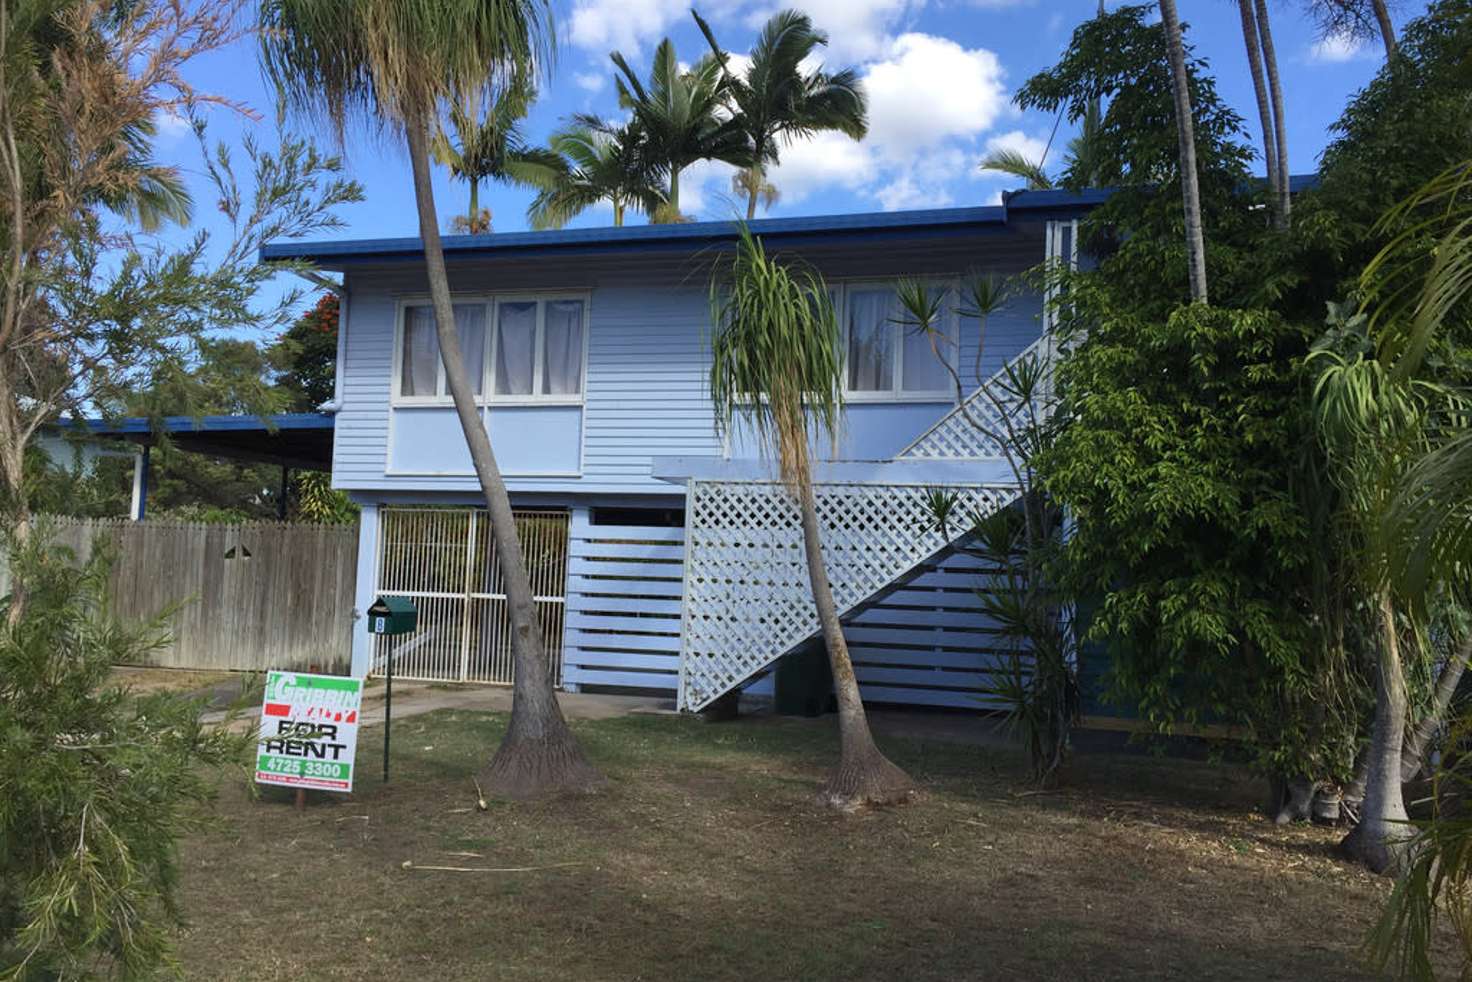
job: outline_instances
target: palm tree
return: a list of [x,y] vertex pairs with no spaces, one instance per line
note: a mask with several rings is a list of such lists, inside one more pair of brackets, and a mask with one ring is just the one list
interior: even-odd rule
[[1275,224],[1281,224],[1281,217],[1278,213],[1276,194],[1278,183],[1278,149],[1272,112],[1262,60],[1262,53],[1256,16],[1252,0],[1238,0],[1239,13],[1253,87],[1258,109],[1264,147],[1264,158],[1269,186],[1273,192]]
[[748,218],[754,217],[756,203],[759,201],[764,209],[768,210],[780,200],[780,189],[767,180],[763,168],[752,166],[740,170],[731,177],[731,193],[748,198]]
[[[1472,164],[1471,159],[1445,171],[1385,217],[1380,228],[1401,230],[1366,269],[1361,279],[1365,308],[1374,313],[1384,355],[1406,376],[1422,371],[1437,337],[1466,329],[1472,295]],[[1395,546],[1391,575],[1404,592],[1423,596],[1442,585],[1465,590],[1466,572],[1472,562],[1472,428],[1466,424],[1467,393],[1453,393],[1451,424],[1433,435],[1435,446],[1409,468],[1390,506],[1383,539]],[[1463,805],[1469,790],[1468,756],[1453,754],[1437,777],[1435,816],[1413,842],[1411,864],[1372,940],[1381,965],[1395,960],[1401,977],[1433,979],[1431,952],[1439,901],[1447,904],[1463,948],[1463,969],[1472,963],[1472,922],[1467,885],[1472,878],[1472,824]],[[1441,671],[1432,712],[1445,710],[1458,673],[1466,666],[1466,640]],[[1464,714],[1447,738],[1447,747],[1466,746],[1472,717]],[[1424,750],[1424,721],[1411,738]]]
[[627,211],[652,215],[665,203],[661,173],[647,158],[637,123],[611,124],[592,116],[577,116],[573,124],[553,134],[549,141],[550,149],[565,160],[555,180],[540,191],[528,209],[528,223],[535,229],[560,228],[577,215],[601,202],[608,202],[613,208],[613,225],[622,227]]
[[1044,168],[1044,160],[1034,161],[1021,151],[1009,148],[1003,148],[990,152],[980,163],[980,169],[1002,173],[1024,180],[1027,190],[1045,190],[1053,188],[1054,184]]
[[841,751],[839,765],[823,789],[822,800],[842,810],[907,800],[916,792],[913,780],[879,751],[870,732],[824,562],[811,472],[810,439],[834,433],[843,412],[843,349],[831,299],[820,275],[804,270],[790,270],[767,255],[760,241],[743,225],[734,256],[719,265],[711,281],[712,337],[711,395],[718,429],[727,434],[738,417],[750,424],[765,449],[776,452],[782,481],[798,503],[811,590],[832,670],[839,708]]
[[673,43],[666,37],[656,49],[647,86],[641,82],[621,53],[613,52],[610,57],[620,72],[615,78],[621,105],[632,112],[650,157],[668,176],[667,204],[676,215],[680,211],[680,172],[697,160],[718,159],[739,166],[749,166],[751,158],[742,129],[726,110],[724,75],[720,63],[712,57],[703,58],[688,70],[681,71]]
[[1166,40],[1177,124],[1182,188],[1191,294],[1193,302],[1206,303],[1208,299],[1204,240],[1194,138],[1194,128],[1181,27],[1174,0],[1159,0]]
[[1255,0],[1256,23],[1261,41],[1262,55],[1265,66],[1273,114],[1277,170],[1277,182],[1274,188],[1276,203],[1275,213],[1281,226],[1286,228],[1291,216],[1291,206],[1285,108],[1266,0]]
[[447,167],[453,176],[469,184],[468,213],[455,219],[455,228],[474,234],[490,231],[490,213],[480,209],[478,195],[480,181],[499,180],[526,187],[544,189],[554,185],[564,169],[564,158],[554,151],[529,145],[519,127],[533,97],[529,84],[521,81],[498,92],[485,117],[481,118],[478,105],[480,93],[473,90],[450,104],[449,121],[453,136],[441,129],[432,143],[431,151],[438,162]]
[[509,497],[470,387],[456,330],[430,175],[430,142],[441,105],[454,96],[525,77],[529,65],[548,65],[553,41],[548,7],[537,0],[354,0],[264,0],[260,13],[262,65],[289,107],[327,123],[340,141],[349,118],[358,118],[402,136],[407,144],[439,346],[451,395],[487,505],[496,552],[506,588],[515,672],[512,715],[505,737],[481,775],[486,791],[516,797],[593,787],[603,779],[586,760],[560,712],[547,668],[545,648]]
[[749,169],[755,173],[742,187],[747,196],[747,220],[754,218],[768,167],[779,163],[781,144],[822,131],[838,131],[858,141],[867,134],[867,102],[857,70],[848,67],[829,74],[820,67],[805,73],[801,66],[829,41],[825,33],[814,29],[809,16],[790,9],[776,13],[766,22],[750,55],[750,63],[743,75],[729,71],[729,54],[720,48],[708,23],[693,9],[692,13],[723,72],[726,91],[737,124],[744,133],[751,158]]

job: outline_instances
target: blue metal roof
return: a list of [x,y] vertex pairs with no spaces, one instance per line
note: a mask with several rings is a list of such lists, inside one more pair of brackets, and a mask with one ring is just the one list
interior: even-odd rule
[[[754,234],[789,244],[805,243],[820,244],[878,238],[945,236],[969,232],[1004,231],[1014,213],[1040,218],[1062,212],[1081,213],[1107,199],[1109,190],[1073,192],[1059,190],[1015,192],[1000,206],[992,206],[759,219],[747,223]],[[559,252],[688,251],[734,239],[741,225],[733,220],[685,223],[445,236],[442,244],[447,256],[490,253],[507,257],[553,250]],[[333,267],[350,262],[418,258],[424,252],[419,237],[270,243],[261,248],[262,260],[309,260]]]
[[287,413],[264,416],[248,415],[173,416],[153,420],[147,417],[60,419],[56,425],[74,439],[105,438],[152,445],[163,435],[181,449],[219,457],[316,470],[330,470],[335,421],[333,416],[322,413]]
[[66,429],[85,428],[90,434],[98,436],[122,436],[167,433],[172,434],[187,433],[256,431],[269,433],[279,430],[332,430],[335,424],[333,416],[323,413],[286,413],[265,416],[251,415],[170,416],[157,419],[146,417],[125,417],[109,421],[103,418],[63,419],[57,424]]

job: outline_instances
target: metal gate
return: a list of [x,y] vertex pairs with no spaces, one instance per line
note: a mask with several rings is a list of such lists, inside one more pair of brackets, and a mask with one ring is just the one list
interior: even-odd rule
[[[512,684],[513,664],[506,597],[487,515],[483,509],[443,508],[384,508],[381,517],[377,592],[413,598],[418,610],[418,631],[405,637],[378,636],[375,641],[373,674],[380,674],[392,656],[395,677],[429,681],[459,681]],[[515,519],[532,586],[554,683],[560,685],[567,563],[568,513],[564,511],[517,511]]]

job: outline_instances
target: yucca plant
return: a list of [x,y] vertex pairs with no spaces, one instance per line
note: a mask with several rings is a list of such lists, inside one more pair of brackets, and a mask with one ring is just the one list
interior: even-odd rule
[[710,290],[712,328],[710,390],[718,430],[724,435],[740,422],[748,425],[765,452],[775,452],[781,479],[798,506],[811,590],[832,671],[839,710],[840,760],[819,797],[827,804],[841,810],[907,801],[917,790],[914,781],[879,750],[871,734],[824,562],[821,531],[812,483],[811,444],[836,434],[843,415],[843,348],[831,298],[821,277],[813,270],[787,265],[767,254],[760,240],[742,226],[734,255],[717,263]]

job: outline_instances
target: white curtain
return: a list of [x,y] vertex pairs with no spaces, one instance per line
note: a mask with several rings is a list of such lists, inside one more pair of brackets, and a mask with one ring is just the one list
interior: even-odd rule
[[933,342],[928,333],[918,327],[901,324],[903,352],[901,389],[908,392],[951,392],[953,385],[951,377],[935,352],[955,363],[956,352],[953,342],[956,335],[954,314],[950,312],[955,305],[953,296],[948,293],[942,303],[943,312],[939,323],[933,325],[939,335]]
[[850,391],[889,391],[893,388],[894,366],[894,340],[895,326],[890,320],[894,315],[894,293],[887,289],[864,290],[849,290],[847,306],[848,336],[847,354],[848,362],[848,387]]
[[580,393],[583,358],[583,305],[581,301],[554,301],[547,303],[545,317],[545,345],[543,361],[544,373],[542,393],[557,395]]
[[424,397],[436,395],[439,364],[440,360],[432,308],[425,306],[406,307],[401,368],[400,394],[407,397]]
[[483,393],[485,333],[485,308],[481,305],[456,305],[454,311],[458,338],[461,346],[466,370],[470,380],[473,393],[478,396]]
[[509,302],[498,305],[498,319],[495,391],[497,395],[527,395],[533,392],[534,349],[536,330],[537,302]]

